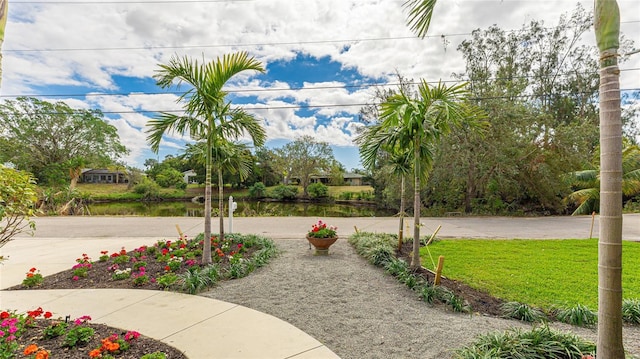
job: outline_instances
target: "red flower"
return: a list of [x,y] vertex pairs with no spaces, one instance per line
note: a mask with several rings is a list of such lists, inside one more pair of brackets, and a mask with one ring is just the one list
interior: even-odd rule
[[52,313],[48,311],[44,313],[44,318],[48,319],[52,317]]
[[0,313],[0,319],[5,319],[9,317],[11,315],[8,312],[4,311]]
[[34,273],[37,269],[34,267],[30,269],[29,272],[33,273],[33,271]]

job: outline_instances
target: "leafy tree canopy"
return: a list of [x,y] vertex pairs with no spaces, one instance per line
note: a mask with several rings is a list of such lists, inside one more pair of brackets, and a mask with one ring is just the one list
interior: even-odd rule
[[100,111],[96,110],[73,109],[63,102],[52,103],[31,97],[20,97],[15,100],[6,100],[0,104],[0,162],[11,162],[19,169],[29,171],[37,177],[40,183],[51,184],[59,184],[68,180],[70,173],[80,165],[90,167],[106,166],[129,152],[121,143],[116,128],[107,122]]

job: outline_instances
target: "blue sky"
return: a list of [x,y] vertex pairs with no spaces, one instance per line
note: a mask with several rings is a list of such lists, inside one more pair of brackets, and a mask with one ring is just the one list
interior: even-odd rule
[[[2,99],[25,94],[53,101],[64,101],[74,108],[100,108],[118,130],[121,140],[131,151],[125,163],[142,168],[145,159],[180,153],[189,138],[178,134],[167,134],[157,155],[151,152],[146,141],[145,126],[155,111],[179,109],[175,94],[158,88],[152,76],[159,63],[166,63],[173,54],[209,60],[230,52],[246,51],[263,63],[267,70],[265,74],[242,74],[229,84],[230,100],[243,106],[263,122],[268,136],[267,147],[279,147],[304,135],[310,135],[331,145],[338,160],[349,170],[360,166],[357,147],[353,144],[361,104],[372,101],[372,83],[394,83],[396,71],[409,78],[431,81],[451,79],[451,73],[464,71],[464,63],[455,49],[473,30],[495,24],[504,29],[517,29],[530,20],[543,20],[547,26],[554,26],[562,14],[571,12],[579,1],[589,11],[594,1],[548,0],[450,0],[437,2],[429,38],[417,39],[406,26],[402,0],[131,0],[105,1],[101,0],[41,1],[10,1],[3,55]],[[619,0],[623,32],[638,42],[640,38],[640,3],[636,0]],[[622,88],[640,88],[640,71],[622,72]],[[623,65],[625,69],[640,68],[639,54]],[[588,33],[583,40],[593,44],[593,33]]]

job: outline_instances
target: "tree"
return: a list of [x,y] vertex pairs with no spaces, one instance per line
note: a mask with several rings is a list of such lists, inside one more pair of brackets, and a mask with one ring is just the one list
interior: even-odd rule
[[289,171],[288,176],[294,177],[299,180],[304,192],[304,197],[308,197],[307,187],[310,183],[312,174],[319,174],[322,172],[328,172],[331,168],[331,164],[335,162],[332,150],[326,142],[318,142],[311,136],[304,136],[296,140],[287,144],[283,148],[275,150],[283,161],[281,165],[283,172]]
[[[589,169],[574,172],[570,174],[570,179],[576,190],[567,197],[568,201],[576,203],[578,206],[571,215],[585,215],[599,211],[600,189],[600,180],[599,169]],[[623,172],[622,179],[622,192],[625,197],[629,198],[640,194],[640,147],[634,145],[625,147],[622,153],[622,168]]]
[[397,155],[406,155],[411,159],[414,178],[414,222],[412,268],[416,268],[420,266],[419,250],[420,246],[420,217],[421,201],[420,192],[423,182],[427,177],[433,163],[434,150],[439,141],[453,131],[466,125],[475,127],[480,124],[481,114],[477,109],[465,102],[469,92],[465,89],[466,83],[449,87],[441,83],[432,87],[425,80],[421,80],[416,96],[408,96],[403,89],[381,104],[380,121],[367,137],[365,145],[361,147],[361,155],[366,166],[370,166],[381,150]]
[[[229,140],[237,140],[246,133],[257,147],[263,145],[266,135],[258,120],[240,108],[232,108],[230,103],[225,100],[227,93],[222,87],[236,74],[249,70],[264,72],[263,66],[255,59],[244,52],[236,52],[207,63],[201,63],[186,56],[182,57],[173,56],[167,65],[162,64],[154,77],[161,88],[172,87],[177,80],[177,87],[184,83],[192,87],[180,96],[177,101],[183,104],[184,115],[164,113],[149,122],[147,131],[148,135],[147,139],[153,150],[157,152],[164,133],[168,131],[175,131],[182,134],[188,133],[193,140],[206,142],[205,163],[205,205],[204,242],[202,264],[212,263],[210,242],[211,234],[211,182],[213,151],[226,145]],[[220,222],[222,222],[222,213],[220,213]],[[223,234],[221,225],[221,238]]]
[[[245,144],[230,142],[223,142],[218,146],[214,147],[211,155],[212,159],[213,167],[217,174],[218,180],[218,194],[220,237],[224,237],[224,185],[223,172],[237,174],[241,182],[247,178],[251,170],[253,163],[253,158],[248,148]],[[206,158],[206,152],[207,150],[205,142],[200,142],[195,144],[187,146],[184,156],[196,160],[200,165]]]
[[35,215],[35,205],[38,198],[36,188],[35,180],[32,175],[26,172],[17,170],[0,165],[0,248],[7,243],[16,235],[26,230],[31,231],[35,230],[35,222],[29,218]]
[[625,358],[622,335],[622,132],[618,53],[620,33],[620,15],[616,0],[595,0],[594,21],[596,40],[600,53],[600,144],[601,148],[600,159],[600,220],[598,259],[598,323],[597,356],[604,358]]
[[13,162],[19,170],[31,171],[41,184],[55,184],[67,181],[69,172],[77,174],[77,166],[105,166],[129,152],[121,143],[116,128],[107,122],[100,111],[73,109],[63,102],[52,103],[29,97],[20,97],[15,100],[5,100],[0,106],[0,162]]

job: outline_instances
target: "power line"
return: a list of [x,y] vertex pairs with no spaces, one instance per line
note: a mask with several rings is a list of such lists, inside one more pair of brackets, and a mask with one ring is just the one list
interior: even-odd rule
[[[270,110],[293,109],[298,109],[302,110],[309,109],[336,108],[353,107],[376,106],[381,103],[358,103],[336,104],[306,105],[292,105],[270,106],[242,106],[242,104],[237,104],[236,107],[240,107],[246,111],[259,111]],[[184,109],[169,109],[165,110],[139,110],[117,111],[99,111],[103,114],[112,115],[137,114],[160,113],[184,113]],[[548,94],[532,95],[520,95],[508,96],[504,95],[500,96],[474,97],[468,98],[473,101],[479,101],[501,99],[528,98],[538,98],[551,96]],[[36,112],[32,114],[45,115],[57,115],[64,114],[66,113],[52,112]],[[640,91],[640,88],[629,88],[627,89],[620,89],[620,91]],[[574,94],[591,94],[586,92],[580,92]]]
[[[375,41],[410,40],[412,39],[419,40],[418,36],[412,35],[410,36],[385,37],[346,39],[326,40],[294,41],[281,42],[263,43],[230,44],[183,45],[177,46],[154,46],[132,47],[117,47],[77,48],[30,49],[3,49],[4,52],[26,53],[31,52],[64,52],[87,51],[122,51],[145,50],[182,49],[214,48],[229,47],[251,47],[274,46],[301,45],[326,44],[329,43],[351,43]],[[469,36],[474,33],[451,33],[449,34],[441,34],[427,35],[423,38],[435,38],[444,39],[448,37]],[[514,29],[510,30],[503,30],[506,32],[520,32],[527,31],[530,29]],[[224,2],[229,0],[203,0],[206,2]],[[640,19],[639,20],[627,21],[620,23],[640,23]],[[187,0],[187,2],[199,2],[202,0]],[[548,30],[558,28],[557,27],[543,27]],[[256,1],[254,0],[233,0],[236,1]]]
[[[339,85],[325,86],[303,87],[279,88],[263,88],[245,89],[227,90],[226,93],[244,93],[267,92],[286,92],[316,90],[341,89],[360,89],[374,87],[395,87],[401,85],[401,83],[395,82],[383,83],[375,82],[373,83],[368,83],[349,85]],[[33,97],[97,97],[120,96],[142,96],[172,94],[183,94],[185,91],[165,91],[161,92],[141,92],[119,93],[95,93],[73,94],[33,94],[11,95],[0,95],[0,98]],[[515,80],[516,79],[539,79],[542,77],[531,75],[526,76],[517,76],[506,78],[496,77],[484,79],[488,81]],[[439,80],[425,81],[430,84],[445,83],[474,82],[469,79],[451,79],[449,80]],[[633,71],[638,71],[640,68],[630,68],[626,69],[620,69],[620,72]],[[405,83],[408,85],[418,85],[422,82],[413,81]],[[576,74],[562,74],[559,76],[572,76]],[[581,75],[586,75],[589,73],[578,73]]]

